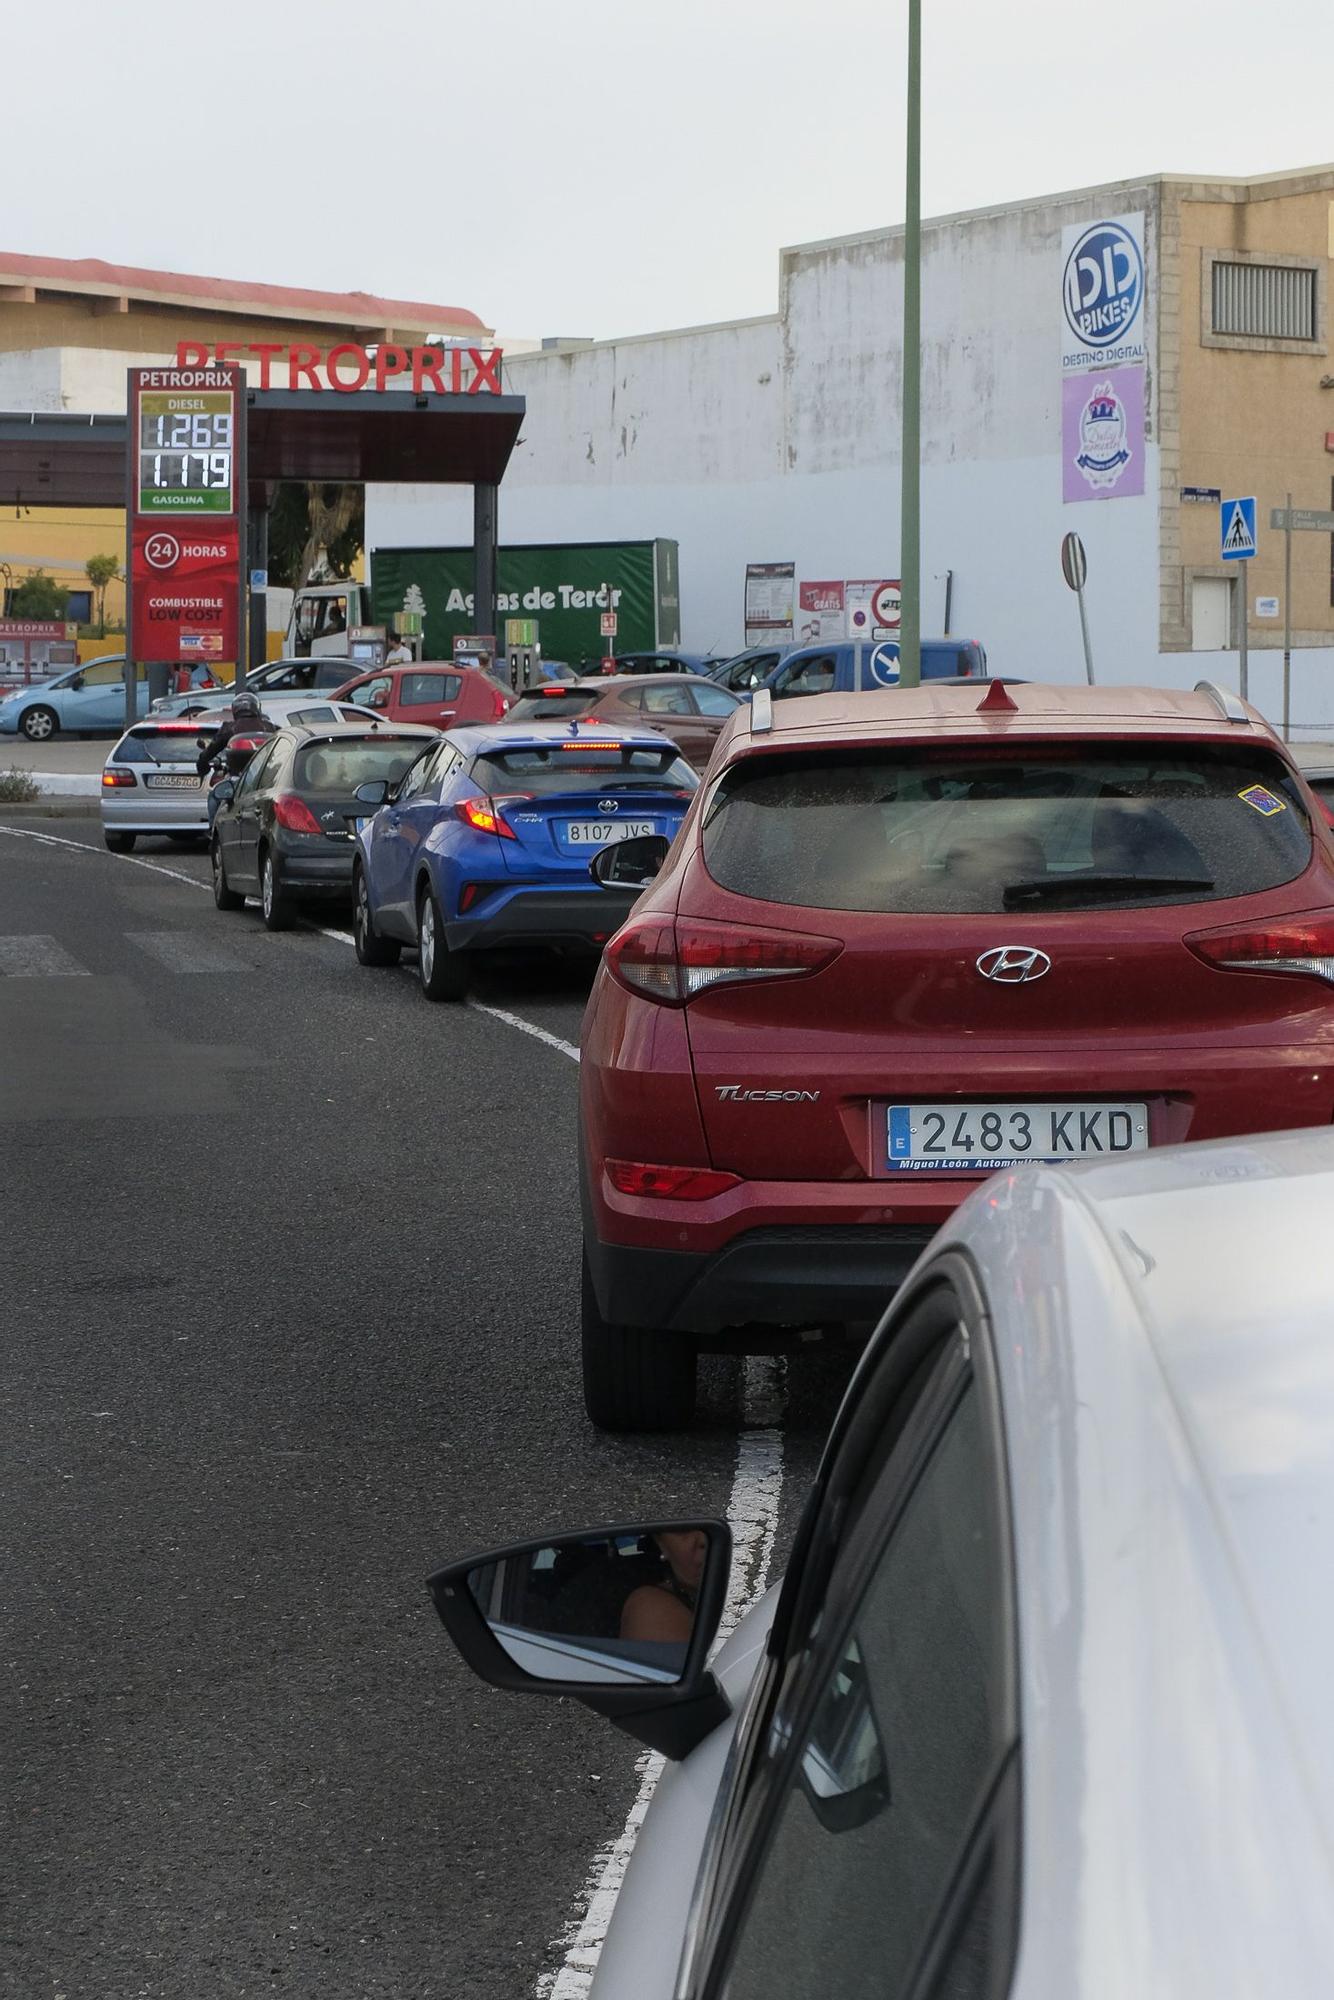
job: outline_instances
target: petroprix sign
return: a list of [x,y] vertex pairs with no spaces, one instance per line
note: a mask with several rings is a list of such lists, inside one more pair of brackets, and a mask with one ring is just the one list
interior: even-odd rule
[[385,342],[372,349],[349,341],[327,348],[305,343],[247,343],[223,341],[212,343],[181,341],[176,350],[177,369],[196,370],[257,358],[259,389],[285,386],[272,378],[275,368],[286,371],[286,387],[354,393],[372,385],[378,392],[390,387],[410,388],[414,394],[469,395],[503,393],[501,377],[503,350],[495,348],[425,346],[403,347]]
[[138,661],[231,661],[237,658],[239,535],[235,518],[198,527],[179,525],[168,529],[150,520],[135,520],[132,537],[132,655]]

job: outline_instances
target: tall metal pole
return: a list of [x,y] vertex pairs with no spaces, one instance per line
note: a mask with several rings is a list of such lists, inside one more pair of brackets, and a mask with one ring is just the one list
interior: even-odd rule
[[1239,691],[1243,701],[1249,698],[1248,681],[1249,562],[1244,559],[1238,562],[1238,571],[1240,606],[1239,641]]
[[920,275],[921,247],[920,147],[921,0],[908,0],[908,49],[902,359],[901,470],[901,539],[900,686],[914,687],[920,684],[921,598],[920,515],[920,359],[921,337]]
[[1290,730],[1291,636],[1292,540],[1292,496],[1289,491],[1286,496],[1284,543],[1284,579],[1283,602],[1284,624],[1283,666],[1283,736],[1287,741]]
[[1077,595],[1087,682],[1090,687],[1095,684],[1091,644],[1086,610],[1083,583],[1077,589]]

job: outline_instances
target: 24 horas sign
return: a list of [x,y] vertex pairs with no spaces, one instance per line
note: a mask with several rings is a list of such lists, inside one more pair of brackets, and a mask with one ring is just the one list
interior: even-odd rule
[[182,370],[244,362],[248,356],[258,360],[258,387],[263,390],[284,385],[273,380],[275,369],[286,371],[286,387],[354,393],[369,386],[380,392],[392,387],[411,389],[414,394],[466,395],[502,394],[502,349],[425,345],[408,348],[385,342],[372,349],[349,341],[327,348],[302,342],[180,342],[177,347],[176,366]]

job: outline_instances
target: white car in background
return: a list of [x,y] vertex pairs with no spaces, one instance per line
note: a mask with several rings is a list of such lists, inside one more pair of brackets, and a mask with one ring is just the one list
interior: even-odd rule
[[[706,1659],[726,1587],[726,1529],[700,1522],[712,1545],[683,1670],[671,1687],[534,1679],[493,1638],[467,1580],[483,1565],[525,1563],[523,1545],[454,1563],[431,1580],[437,1608],[467,1660],[493,1684],[579,1698],[670,1758],[638,1838],[593,1983],[593,2000],[1205,2000],[1325,2000],[1334,1986],[1334,1591],[1334,1269],[1323,1246],[1334,1199],[1334,1134],[1313,1130],[1153,1151],[1113,1165],[1009,1171],[983,1183],[941,1230],[903,1286],[860,1364],[836,1421],[783,1584],[746,1617],[713,1663]],[[559,1625],[570,1613],[549,1582],[573,1538],[547,1536],[545,1596],[511,1592],[505,1609]],[[1315,1044],[1302,1059],[1324,1070],[1331,1012],[1311,978]],[[588,1625],[600,1600],[585,1578],[580,1616]],[[619,1523],[596,1538],[636,1536],[639,1525]]]

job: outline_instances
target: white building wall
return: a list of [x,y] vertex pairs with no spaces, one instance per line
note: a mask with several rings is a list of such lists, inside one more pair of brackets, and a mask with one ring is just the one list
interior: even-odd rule
[[[501,540],[519,542],[670,536],[680,541],[684,644],[701,649],[740,647],[745,563],[793,559],[800,580],[898,574],[902,233],[885,231],[784,252],[778,317],[507,360],[506,385],[529,400],[523,436],[500,494]],[[1097,648],[1122,678],[1193,680],[1197,663],[1177,657],[1160,670],[1157,651],[1158,469],[1156,445],[1148,445],[1144,496],[1063,505],[1060,454],[1061,236],[1064,225],[1139,210],[1145,213],[1151,356],[1156,296],[1156,196],[1145,182],[928,224],[923,239],[923,631],[942,630],[946,570],[953,570],[954,631],[984,640],[995,668],[1047,678],[1083,678],[1077,610],[1059,575],[1059,539],[1075,526],[1090,551],[1089,609]],[[472,530],[467,492],[407,487],[368,490],[368,544],[467,542]]]

